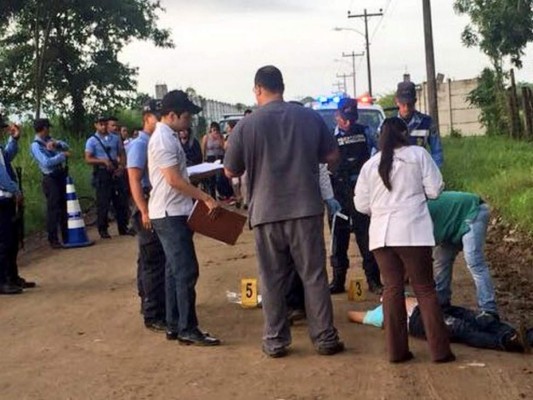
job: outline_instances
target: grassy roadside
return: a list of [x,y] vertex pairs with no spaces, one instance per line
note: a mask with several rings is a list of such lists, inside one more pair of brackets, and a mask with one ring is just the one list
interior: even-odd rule
[[[471,138],[444,138],[445,165],[443,171],[447,189],[475,192],[479,194],[493,206],[498,209],[506,221],[517,224],[521,229],[533,236],[533,143],[519,142],[500,137],[475,137]],[[19,152],[13,164],[23,168],[23,183],[26,200],[26,233],[32,233],[45,228],[45,200],[41,188],[41,175],[29,152],[30,145],[34,137],[33,131],[28,127],[24,131],[19,143]],[[53,133],[54,137],[67,141],[72,149],[73,156],[69,163],[70,174],[74,179],[78,195],[94,195],[90,185],[91,169],[83,161],[85,139],[70,138],[58,132]]]
[[520,142],[501,137],[473,137],[471,138],[445,138],[443,143],[444,149],[445,163],[443,173],[447,189],[473,192],[479,194],[495,208],[499,210],[503,218],[508,222],[515,224],[521,229],[533,236],[533,143]]

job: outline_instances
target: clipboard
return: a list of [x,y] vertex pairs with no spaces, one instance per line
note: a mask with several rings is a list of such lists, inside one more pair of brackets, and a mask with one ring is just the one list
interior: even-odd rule
[[219,211],[217,218],[213,220],[208,216],[209,210],[203,201],[196,201],[192,211],[188,219],[188,227],[195,232],[230,245],[235,245],[239,236],[242,234],[247,218],[240,214],[222,207]]
[[189,176],[189,178],[192,183],[196,183],[215,175],[220,171],[222,171],[224,167],[221,163],[210,163],[206,162],[193,166],[187,167],[187,171]]

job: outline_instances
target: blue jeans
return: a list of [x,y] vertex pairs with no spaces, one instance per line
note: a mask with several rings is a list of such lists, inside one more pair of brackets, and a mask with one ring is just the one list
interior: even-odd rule
[[193,334],[197,329],[198,325],[195,306],[196,298],[195,286],[199,275],[199,269],[193,241],[193,233],[187,225],[187,217],[181,216],[168,216],[161,219],[153,219],[152,223],[163,247],[166,258],[165,273],[166,313],[167,331],[181,335]]
[[[476,312],[462,307],[448,306],[443,309],[443,316],[452,342],[463,343],[472,347],[497,350],[505,350],[505,343],[507,339],[517,333],[513,327],[506,323],[495,320],[485,326],[479,324],[476,318]],[[409,330],[411,335],[415,337],[424,338],[425,334],[424,328],[419,309],[416,306],[409,321]]]
[[[488,266],[485,260],[484,253],[484,248],[488,223],[490,214],[489,207],[485,204],[481,204],[477,215],[474,219],[465,221],[471,229],[462,238],[463,255],[467,266],[474,280],[476,290],[478,307],[482,311],[488,311],[497,313],[497,309],[495,299],[495,293]],[[452,292],[451,289],[453,264],[457,255],[461,249],[461,245],[455,245],[443,243],[435,247],[433,251],[433,262],[434,274],[438,299],[441,305],[450,304]]]

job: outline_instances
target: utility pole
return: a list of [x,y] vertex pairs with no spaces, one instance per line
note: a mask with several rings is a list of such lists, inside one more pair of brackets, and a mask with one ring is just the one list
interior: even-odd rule
[[430,0],[422,0],[423,6],[424,31],[425,41],[426,70],[427,72],[428,96],[428,108],[429,114],[432,118],[435,125],[438,130],[439,124],[438,107],[437,92],[436,73],[434,52],[433,39],[432,26],[431,7]]
[[337,78],[343,78],[344,90],[345,94],[347,91],[347,78],[349,78],[353,76],[352,74],[347,74],[343,73],[345,74],[336,74]]
[[373,13],[369,14],[365,8],[364,13],[357,15],[352,15],[348,10],[348,18],[364,18],[365,28],[366,53],[367,59],[368,88],[370,97],[372,97],[372,83],[371,72],[370,49],[369,37],[368,26],[368,18],[374,17],[383,16],[382,9],[377,13]]
[[353,97],[355,98],[357,97],[356,86],[356,76],[355,57],[359,57],[364,55],[364,53],[356,53],[353,51],[350,53],[344,53],[343,51],[342,56],[345,57],[351,57],[352,59],[352,66],[353,86]]
[[333,84],[333,87],[337,89],[337,91],[341,91],[341,88],[343,88],[343,82],[339,81],[338,81]]

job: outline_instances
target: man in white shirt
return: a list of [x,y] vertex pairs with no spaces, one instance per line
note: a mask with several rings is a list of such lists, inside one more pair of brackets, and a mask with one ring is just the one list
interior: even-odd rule
[[210,346],[219,345],[221,341],[199,330],[195,307],[196,294],[195,287],[198,276],[198,264],[193,241],[193,233],[186,224],[193,207],[193,199],[203,201],[214,216],[219,205],[215,199],[190,184],[186,166],[186,156],[179,140],[177,132],[190,127],[192,116],[202,110],[189,100],[185,92],[174,90],[165,95],[161,103],[161,122],[158,122],[148,145],[148,161],[149,177],[152,187],[149,203],[149,217],[163,247],[167,261],[165,278],[167,339],[176,340],[185,345]]

